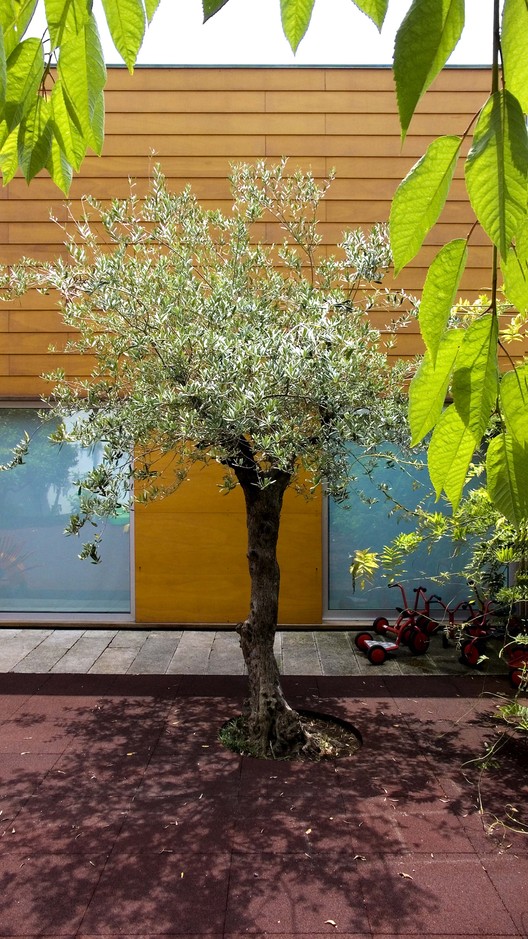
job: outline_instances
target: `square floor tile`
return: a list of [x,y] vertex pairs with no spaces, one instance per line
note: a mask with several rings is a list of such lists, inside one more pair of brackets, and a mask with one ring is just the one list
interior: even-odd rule
[[154,925],[157,934],[213,934],[223,932],[229,876],[229,855],[220,853],[204,855],[181,852],[143,853],[139,845],[136,853],[114,851],[106,867],[83,922],[83,932],[99,934],[149,935]]

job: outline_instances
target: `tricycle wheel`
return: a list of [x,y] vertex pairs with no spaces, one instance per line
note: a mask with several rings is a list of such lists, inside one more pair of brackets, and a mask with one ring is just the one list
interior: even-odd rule
[[361,651],[365,651],[366,647],[365,643],[372,640],[372,635],[367,632],[361,632],[356,635],[354,642],[357,648]]
[[473,639],[467,639],[462,643],[460,660],[462,664],[464,664],[472,668],[481,668],[479,661],[484,650],[484,647],[481,642],[476,641]]
[[430,638],[426,634],[419,630],[415,630],[411,635],[408,643],[410,651],[414,655],[420,655],[425,654],[428,650],[430,642]]
[[383,664],[386,658],[386,651],[381,645],[375,645],[370,647],[367,653],[367,656],[372,665],[379,665]]
[[386,631],[389,626],[389,622],[385,616],[379,616],[374,620],[372,628],[374,629],[377,634],[382,634]]
[[518,668],[510,669],[509,677],[512,687],[517,689],[524,685],[526,680],[526,674],[524,669]]
[[417,629],[426,634],[431,635],[433,634],[436,628],[437,624],[434,620],[422,614],[416,618],[415,625]]
[[528,647],[524,645],[514,643],[506,645],[504,650],[507,663],[510,669],[518,669],[522,670],[524,667],[528,667]]

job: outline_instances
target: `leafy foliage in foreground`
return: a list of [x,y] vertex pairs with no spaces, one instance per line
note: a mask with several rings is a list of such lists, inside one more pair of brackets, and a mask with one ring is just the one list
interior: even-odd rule
[[[467,192],[476,220],[465,238],[457,238],[441,247],[428,272],[420,312],[420,327],[427,351],[422,368],[411,387],[410,419],[413,442],[417,445],[432,432],[428,453],[429,472],[438,497],[444,491],[456,511],[471,461],[493,424],[496,436],[488,445],[486,463],[488,492],[497,511],[517,527],[528,520],[528,390],[524,355],[509,355],[509,370],[501,380],[499,373],[499,349],[506,339],[499,332],[499,266],[503,276],[505,293],[511,312],[517,314],[510,337],[526,339],[525,329],[528,313],[528,216],[527,212],[528,142],[526,119],[528,104],[528,6],[524,0],[504,0],[501,19],[499,0],[493,0],[493,63],[490,93],[471,123],[456,135],[443,135],[434,140],[398,187],[391,207],[390,234],[396,272],[400,271],[414,258],[443,211],[457,167],[463,162]],[[464,27],[465,0],[413,0],[397,32],[393,66],[402,136],[406,136],[417,105],[455,49]],[[470,253],[477,224],[490,239],[490,301],[469,329],[462,333],[448,321]],[[356,3],[380,27],[389,4]],[[294,11],[303,12],[307,29],[312,7],[293,0],[287,4],[292,20]],[[461,155],[467,140],[471,143],[465,160]],[[447,409],[443,403],[449,389],[452,397]],[[283,21],[288,35],[290,19]],[[298,42],[292,31],[292,48]]]
[[[26,35],[39,5],[37,0],[6,0],[0,4],[0,165],[5,185],[11,180],[19,166],[28,182],[45,168],[63,193],[68,192],[74,170],[79,169],[88,148],[100,155],[104,136],[104,89],[106,82],[106,70],[97,23],[90,0],[47,0],[45,7],[47,30],[41,38]],[[104,0],[103,6],[111,36],[128,69],[132,71],[148,25],[156,10],[160,0]]]

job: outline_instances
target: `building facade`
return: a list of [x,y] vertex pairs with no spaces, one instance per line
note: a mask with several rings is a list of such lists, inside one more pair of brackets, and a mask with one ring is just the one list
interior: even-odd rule
[[[106,138],[102,157],[89,156],[74,180],[67,204],[45,173],[27,185],[21,176],[0,190],[0,248],[2,263],[9,264],[24,256],[46,258],[60,250],[63,233],[50,216],[65,222],[70,211],[75,214],[85,193],[102,199],[127,195],[130,177],[136,180],[139,194],[145,188],[154,163],[159,162],[173,190],[190,183],[202,204],[227,210],[230,204],[228,178],[230,163],[283,157],[323,178],[333,167],[337,175],[323,206],[321,229],[325,244],[336,245],[343,230],[387,220],[394,189],[437,134],[463,133],[489,92],[490,76],[488,69],[445,69],[421,103],[402,148],[391,69],[383,68],[138,68],[132,77],[122,68],[110,68],[106,100]],[[0,407],[2,460],[25,431],[37,434],[26,466],[0,476],[0,619],[24,623],[46,619],[93,622],[232,624],[246,616],[249,591],[243,494],[220,495],[215,468],[196,470],[173,496],[107,525],[106,554],[100,566],[78,561],[79,545],[62,534],[75,498],[74,477],[87,466],[88,454],[53,450],[37,427],[36,408],[47,387],[40,376],[60,364],[71,374],[87,374],[87,362],[61,353],[67,333],[51,297],[31,294],[0,307]],[[282,577],[280,619],[282,625],[348,623],[389,605],[381,590],[353,595],[348,569],[354,547],[375,547],[354,540],[378,527],[384,539],[388,528],[363,506],[344,512],[326,504],[322,493],[308,503],[291,492],[286,497],[279,550]],[[417,258],[399,277],[397,285],[418,296],[428,265],[442,243],[466,234],[473,221],[459,169],[448,204]],[[478,231],[460,292],[471,298],[489,290],[491,249]],[[413,358],[422,348],[416,324],[400,338],[395,354]],[[263,238],[271,242],[278,236],[269,225]]]

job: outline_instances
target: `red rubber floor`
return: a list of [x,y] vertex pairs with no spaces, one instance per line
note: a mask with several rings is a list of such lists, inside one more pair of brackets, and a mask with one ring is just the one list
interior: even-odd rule
[[363,746],[354,758],[319,764],[258,761],[226,752],[216,740],[221,723],[240,712],[246,681],[241,677],[54,675],[2,674],[0,680],[0,935],[4,937],[179,939],[239,939],[243,936],[310,939],[334,935],[350,939],[404,937],[505,939],[528,936],[528,837],[496,823],[498,819],[528,817],[528,745],[513,733],[504,742],[499,764],[481,772],[473,760],[498,742],[500,727],[494,716],[498,695],[511,695],[505,680],[491,677],[385,676],[378,672],[372,677],[286,677],[283,685],[292,704],[349,719],[363,736]]

